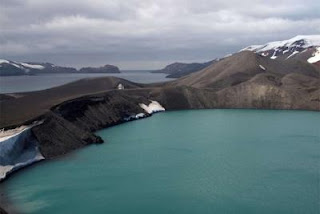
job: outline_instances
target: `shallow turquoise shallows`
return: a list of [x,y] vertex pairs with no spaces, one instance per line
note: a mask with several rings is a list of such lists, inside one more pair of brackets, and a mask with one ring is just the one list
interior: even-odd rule
[[69,213],[86,214],[90,213],[101,214],[178,214],[182,213],[199,214],[265,214],[319,214],[320,113],[299,111],[233,110],[197,110],[160,113],[149,118],[124,124],[98,132],[107,142],[102,145],[94,145],[75,152],[71,155],[57,160],[44,162],[16,174],[3,184],[12,202],[22,213],[57,214]]

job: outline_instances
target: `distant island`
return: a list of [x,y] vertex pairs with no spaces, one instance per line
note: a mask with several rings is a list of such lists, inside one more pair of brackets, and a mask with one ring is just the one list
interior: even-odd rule
[[103,65],[105,66],[97,67],[85,67],[80,69],[79,72],[82,73],[120,73],[120,71],[118,67],[113,65]]
[[186,63],[176,62],[168,65],[164,68],[159,70],[152,71],[152,73],[162,73],[169,74],[165,77],[170,78],[177,78],[199,71],[208,66],[212,64],[218,60],[212,60],[212,61],[201,63]]
[[118,67],[113,65],[109,65],[109,64],[99,67],[88,67],[82,68],[78,70],[76,68],[70,67],[58,66],[51,63],[46,63],[24,62],[17,62],[9,60],[1,59],[0,60],[0,76],[10,76],[29,75],[33,75],[47,73],[120,73],[120,71]]

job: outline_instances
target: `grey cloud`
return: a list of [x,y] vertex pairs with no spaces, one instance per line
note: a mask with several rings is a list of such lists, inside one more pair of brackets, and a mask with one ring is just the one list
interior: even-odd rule
[[126,1],[96,0],[0,0],[2,9],[0,15],[0,57],[16,60],[33,61],[49,61],[59,64],[78,66],[112,63],[116,64],[125,69],[150,68],[157,68],[173,61],[205,61],[234,52],[245,46],[275,40],[287,39],[298,34],[319,34],[320,30],[320,7],[317,1],[307,0],[302,2],[297,0],[269,1],[262,1],[244,0],[240,2],[235,0],[223,1],[199,0],[195,1],[187,0],[160,0],[156,1],[146,0],[130,0]]

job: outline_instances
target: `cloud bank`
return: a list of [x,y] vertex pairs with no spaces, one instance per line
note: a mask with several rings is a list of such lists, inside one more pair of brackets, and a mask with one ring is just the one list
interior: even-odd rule
[[49,61],[58,64],[76,66],[100,65],[108,63],[118,65],[123,69],[150,69],[159,68],[174,61],[206,61],[234,52],[246,46],[276,40],[287,39],[300,34],[320,34],[320,5],[318,0],[278,0],[260,1],[244,0],[240,1],[232,0],[227,1],[217,0],[199,0],[195,1],[187,0],[121,0],[22,0],[0,0],[0,57],[22,61]]

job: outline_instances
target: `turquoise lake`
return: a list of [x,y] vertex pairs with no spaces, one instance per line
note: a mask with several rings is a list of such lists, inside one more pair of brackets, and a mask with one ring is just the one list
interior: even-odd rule
[[100,145],[93,145],[77,151],[63,158],[41,163],[15,174],[2,185],[14,206],[23,213],[56,214],[70,213],[85,214],[89,213],[132,214],[165,214],[169,213],[176,214],[184,213],[197,214],[266,214],[319,214],[320,120],[320,113],[303,111],[236,110],[196,110],[192,111],[176,111],[156,114],[149,118],[123,124],[97,132],[107,143]]

